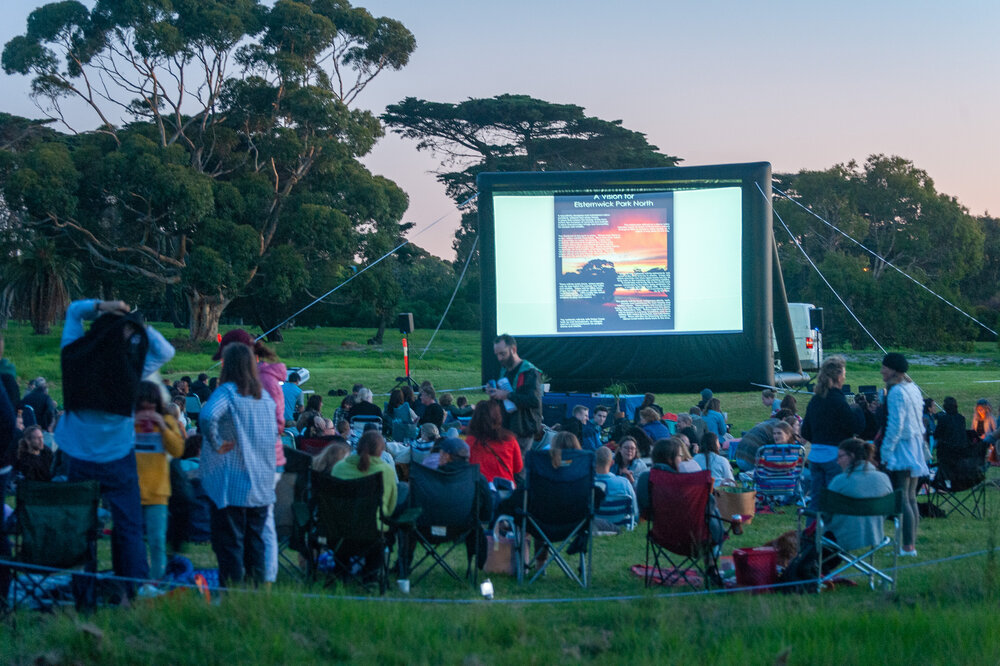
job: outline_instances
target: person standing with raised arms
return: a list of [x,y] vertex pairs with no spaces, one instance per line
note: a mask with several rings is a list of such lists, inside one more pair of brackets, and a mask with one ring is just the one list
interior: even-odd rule
[[[113,566],[116,575],[133,579],[147,579],[149,572],[143,536],[143,519],[135,451],[135,429],[133,412],[141,380],[157,370],[174,356],[175,349],[157,330],[147,326],[123,301],[78,300],[68,307],[61,343],[61,359],[65,412],[56,425],[55,436],[65,457],[69,481],[97,480],[112,514],[113,528],[111,541]],[[88,331],[84,331],[84,320],[94,320]],[[128,595],[133,595],[134,584],[126,585]]]

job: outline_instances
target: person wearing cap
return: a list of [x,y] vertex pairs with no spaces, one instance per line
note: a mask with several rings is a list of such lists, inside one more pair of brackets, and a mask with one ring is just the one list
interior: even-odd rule
[[704,388],[700,393],[700,401],[696,404],[703,414],[707,409],[708,402],[712,399],[714,395],[712,390],[708,388]]
[[[275,442],[275,454],[276,468],[274,472],[274,484],[276,488],[286,462],[281,437],[285,427],[285,404],[282,384],[288,372],[285,364],[278,362],[275,353],[260,341],[255,339],[244,329],[234,329],[223,335],[218,349],[211,359],[217,361],[221,359],[227,345],[237,343],[250,347],[253,351],[262,388],[275,404],[275,418],[278,435]],[[272,503],[268,508],[263,534],[265,554],[264,582],[271,583],[276,581],[278,570],[278,545],[274,517],[274,507]]]
[[903,354],[889,353],[883,359],[881,374],[887,388],[887,419],[881,447],[881,458],[888,471],[894,488],[903,488],[902,550],[899,555],[916,556],[915,544],[919,517],[916,495],[919,479],[929,474],[924,443],[923,400],[920,390],[907,374],[909,365]]

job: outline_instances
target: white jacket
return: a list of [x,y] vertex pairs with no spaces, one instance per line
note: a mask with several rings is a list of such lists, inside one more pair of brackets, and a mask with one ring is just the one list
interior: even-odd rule
[[881,459],[890,471],[908,470],[912,476],[926,476],[929,472],[924,450],[923,400],[919,389],[915,383],[905,382],[893,386],[887,395],[888,419],[881,449]]

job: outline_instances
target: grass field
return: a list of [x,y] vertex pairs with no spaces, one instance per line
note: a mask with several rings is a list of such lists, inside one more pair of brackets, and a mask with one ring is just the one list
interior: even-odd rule
[[[405,597],[393,589],[383,601],[346,598],[356,591],[309,589],[283,579],[271,590],[232,592],[214,606],[189,593],[136,604],[131,610],[103,610],[88,618],[20,615],[16,628],[0,627],[0,663],[315,663],[339,661],[401,663],[549,663],[560,660],[609,662],[851,664],[1000,663],[1000,643],[993,638],[1000,587],[996,557],[982,555],[945,562],[937,561],[994,547],[997,542],[1000,491],[989,489],[990,519],[981,521],[955,517],[922,521],[916,560],[902,560],[898,592],[892,596],[859,587],[814,596],[758,595],[668,596],[677,590],[646,590],[628,567],[643,562],[645,529],[595,540],[593,586],[581,591],[555,570],[531,587],[520,587],[510,579],[495,576],[496,601],[486,603],[469,587],[435,574]],[[401,372],[399,335],[390,335],[384,348],[366,347],[367,329],[291,330],[276,348],[286,364],[308,366],[313,377],[305,387],[323,393],[361,381],[378,393],[387,391]],[[967,417],[976,398],[988,397],[997,405],[999,356],[995,345],[982,345],[963,359],[928,357],[910,370],[915,380],[936,400],[954,394]],[[444,389],[475,386],[480,382],[478,333],[442,331],[423,360],[416,359],[430,335],[420,331],[410,338],[414,375]],[[6,356],[17,364],[22,381],[38,374],[58,378],[58,333],[38,339],[24,326],[8,329]],[[758,545],[795,526],[794,510],[757,517],[741,536],[731,538],[724,549]],[[719,394],[734,431],[749,428],[765,414],[757,392]],[[164,370],[169,378],[211,370],[214,344],[194,346],[178,340],[178,355]],[[847,381],[854,386],[879,383],[877,354],[851,351]],[[684,410],[697,399],[694,394],[658,395],[658,403],[670,411]],[[187,553],[198,566],[215,566],[208,546],[193,546]],[[101,566],[110,567],[106,540],[102,542]],[[54,396],[60,396],[58,381],[52,381]],[[474,402],[482,393],[466,392]],[[803,412],[808,395],[798,403]]]

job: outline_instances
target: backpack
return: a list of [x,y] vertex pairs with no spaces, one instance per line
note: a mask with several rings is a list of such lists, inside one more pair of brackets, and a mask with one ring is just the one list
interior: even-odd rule
[[[93,410],[125,416],[132,415],[149,343],[147,334],[141,319],[136,315],[119,315],[107,313],[96,319],[84,335],[61,349],[61,365],[63,380],[63,396],[66,412]],[[134,331],[126,340],[123,329],[130,324]]]

